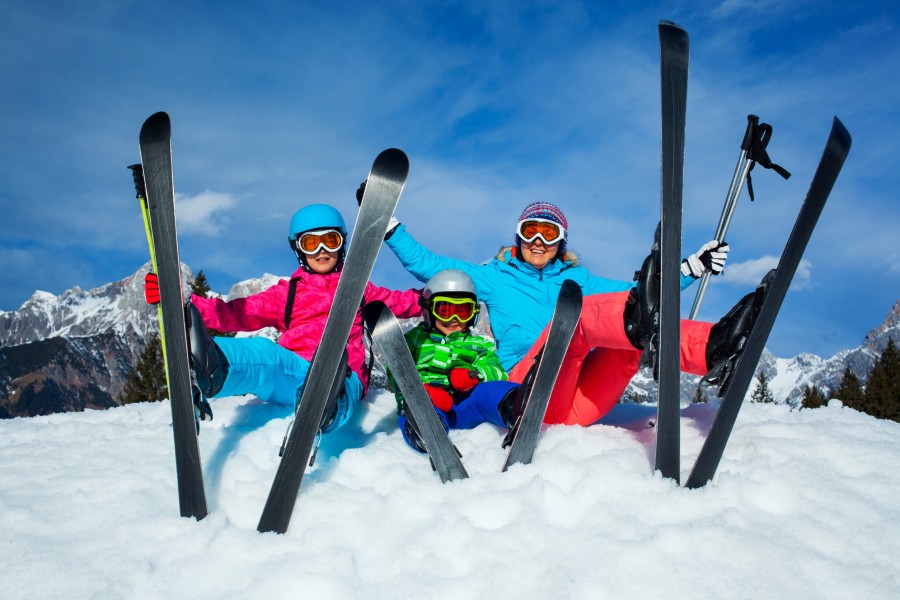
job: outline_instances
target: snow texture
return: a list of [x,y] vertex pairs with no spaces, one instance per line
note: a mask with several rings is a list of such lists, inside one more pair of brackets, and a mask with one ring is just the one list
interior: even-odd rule
[[[0,522],[5,558],[0,580],[3,598],[182,598],[194,600],[230,598],[490,598],[494,599],[699,598],[894,598],[900,590],[900,481],[895,468],[900,456],[900,424],[867,417],[834,401],[826,408],[798,411],[784,405],[745,404],[715,479],[705,489],[687,490],[653,473],[655,408],[645,405],[621,404],[600,424],[588,428],[557,426],[544,429],[532,465],[516,465],[502,475],[502,431],[488,425],[452,433],[471,478],[442,485],[425,458],[406,447],[395,425],[394,400],[388,392],[378,390],[348,426],[324,439],[315,466],[307,473],[287,534],[258,534],[256,525],[276,469],[278,449],[288,421],[284,409],[247,397],[214,400],[215,421],[203,423],[200,440],[210,513],[204,521],[179,518],[168,402],[0,421]],[[684,481],[714,416],[715,404],[690,406],[682,411],[682,477]]]

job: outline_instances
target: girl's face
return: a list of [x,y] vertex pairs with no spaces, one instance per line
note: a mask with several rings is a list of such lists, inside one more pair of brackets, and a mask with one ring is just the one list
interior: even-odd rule
[[336,267],[338,260],[338,252],[332,252],[323,248],[316,255],[309,255],[306,257],[307,263],[311,271],[318,274],[325,274],[329,273]]

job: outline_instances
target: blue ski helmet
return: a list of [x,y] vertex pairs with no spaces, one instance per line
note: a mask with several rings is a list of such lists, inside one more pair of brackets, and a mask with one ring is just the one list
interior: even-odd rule
[[340,231],[345,241],[339,252],[337,270],[342,268],[347,246],[346,225],[340,212],[332,206],[325,204],[310,204],[298,210],[293,216],[291,220],[288,240],[292,250],[297,258],[299,263],[305,270],[310,271],[305,256],[294,244],[301,234],[308,231],[327,229],[336,229]]
[[291,219],[289,236],[292,241],[296,239],[298,235],[306,231],[333,228],[338,229],[346,236],[346,227],[342,216],[340,212],[332,206],[325,204],[310,204],[298,210]]

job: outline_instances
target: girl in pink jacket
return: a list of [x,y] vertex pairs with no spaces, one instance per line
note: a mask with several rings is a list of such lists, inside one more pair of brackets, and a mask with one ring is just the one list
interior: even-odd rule
[[[283,280],[258,294],[229,301],[192,295],[191,322],[189,326],[192,361],[197,383],[204,398],[252,394],[263,400],[294,406],[300,396],[313,355],[320,342],[337,287],[346,251],[346,228],[340,212],[326,204],[311,204],[297,211],[291,220],[289,242],[299,262],[299,267],[287,281]],[[365,361],[361,308],[356,315],[347,346],[348,358],[347,375],[336,402],[327,408],[322,425],[322,432],[334,431],[348,421],[367,389],[368,377]],[[400,318],[420,316],[419,290],[400,292],[378,287],[368,282],[364,294],[364,303],[380,299]],[[255,331],[265,327],[275,327],[281,334],[277,343],[262,337],[249,338],[209,337],[206,326],[224,332]]]

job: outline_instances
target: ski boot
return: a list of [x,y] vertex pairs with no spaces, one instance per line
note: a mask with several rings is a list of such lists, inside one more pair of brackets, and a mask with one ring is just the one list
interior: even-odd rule
[[[427,453],[427,449],[416,427],[411,419],[405,414],[401,418],[402,424],[401,431],[404,438],[408,445],[418,452],[425,454]],[[404,406],[404,411],[406,410]]]
[[700,382],[706,385],[717,385],[717,394],[721,397],[726,392],[736,365],[756,322],[767,293],[777,271],[773,268],[763,279],[755,291],[746,295],[723,317],[711,329],[707,345],[706,354],[708,372]]
[[[414,422],[404,402],[398,421],[398,425],[404,438],[408,445],[418,452],[427,454],[428,450],[415,422]],[[446,433],[449,433],[450,428],[447,414],[440,410],[435,410]],[[435,465],[432,461],[432,469]]]
[[209,421],[213,420],[213,413],[210,405],[207,399],[202,394],[199,388],[196,384],[192,383],[192,395],[194,412],[195,424],[198,436],[200,432],[200,421],[205,421],[208,417]]
[[501,445],[502,449],[509,447],[512,443],[524,412],[534,381],[542,353],[543,348],[534,359],[534,363],[527,373],[520,386],[507,392],[498,404],[498,411],[502,420],[506,424],[508,431]]
[[655,361],[655,339],[658,333],[660,287],[660,242],[661,228],[658,224],[650,253],[644,261],[640,270],[636,272],[634,278],[637,283],[637,287],[632,289],[624,313],[625,333],[635,348],[644,351],[641,360],[641,366],[653,365]]
[[226,358],[207,330],[198,309],[189,302],[186,307],[186,317],[190,355],[190,361],[196,384],[203,398],[213,397],[222,389],[229,370],[229,365]]
[[525,386],[522,385],[507,392],[503,397],[498,404],[498,411],[502,420],[506,425],[509,430],[515,429],[524,411],[525,405]]

